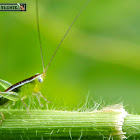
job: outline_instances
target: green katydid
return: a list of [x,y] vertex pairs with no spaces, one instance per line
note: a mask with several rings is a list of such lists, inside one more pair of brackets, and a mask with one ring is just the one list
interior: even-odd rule
[[[88,0],[84,6],[77,15],[68,29],[64,35],[62,39],[56,49],[48,64],[46,68],[44,68],[44,61],[42,53],[41,39],[40,36],[39,22],[38,15],[38,0],[36,0],[36,13],[37,21],[38,35],[40,47],[41,56],[43,68],[43,73],[39,74],[35,74],[35,75],[27,79],[21,81],[13,85],[10,83],[4,80],[0,79],[0,84],[5,90],[2,92],[0,92],[0,107],[9,101],[16,101],[20,100],[23,101],[29,93],[30,94],[35,93],[41,97],[47,102],[49,101],[41,95],[40,90],[43,80],[45,79],[46,73],[52,61],[60,46],[70,30],[77,19],[78,17],[89,2],[91,0]],[[1,115],[4,120],[4,117],[1,113]],[[25,106],[27,105],[23,102]]]

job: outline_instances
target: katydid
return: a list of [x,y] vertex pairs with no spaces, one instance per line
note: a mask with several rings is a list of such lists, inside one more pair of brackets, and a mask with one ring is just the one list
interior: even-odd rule
[[[21,81],[13,85],[10,83],[4,80],[0,79],[0,84],[5,90],[2,92],[0,92],[0,107],[9,101],[16,101],[20,100],[22,101],[26,98],[28,94],[36,93],[39,97],[41,97],[47,102],[49,102],[45,97],[44,98],[40,92],[41,86],[43,82],[44,78],[45,80],[46,73],[54,57],[62,43],[65,38],[70,30],[77,19],[78,17],[84,9],[89,2],[90,0],[87,1],[86,3],[77,15],[68,29],[61,40],[55,51],[48,64],[46,68],[44,68],[44,61],[42,51],[41,41],[40,34],[39,24],[38,13],[38,0],[36,0],[36,13],[37,21],[38,35],[40,47],[41,56],[43,68],[43,73],[39,74],[35,74],[35,75],[27,79]],[[4,117],[1,113],[1,115],[4,120]],[[27,105],[23,102],[25,106]]]

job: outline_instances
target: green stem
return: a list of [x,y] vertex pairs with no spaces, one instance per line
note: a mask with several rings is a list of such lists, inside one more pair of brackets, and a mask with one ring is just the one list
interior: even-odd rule
[[2,123],[1,127],[0,128],[0,137],[4,139],[8,136],[14,139],[31,139],[50,138],[65,138],[72,139],[90,138],[94,139],[113,138],[123,139],[124,138],[124,134],[122,131],[122,127],[124,119],[127,113],[125,111],[122,107],[116,108],[112,107],[108,107],[98,111],[88,112],[65,111],[47,110],[30,110],[30,117],[27,112],[28,111],[22,110],[1,110],[5,117],[5,119]]
[[130,136],[132,138],[133,136],[133,139],[140,139],[140,115],[129,115],[125,118],[123,126],[123,131],[127,132],[126,133],[126,135],[130,140]]

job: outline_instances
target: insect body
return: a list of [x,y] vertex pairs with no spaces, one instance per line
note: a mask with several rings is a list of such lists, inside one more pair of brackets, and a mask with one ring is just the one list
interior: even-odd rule
[[5,91],[4,92],[0,92],[0,105],[2,105],[6,103],[10,100],[16,101],[20,99],[28,94],[33,93],[39,93],[41,87],[42,81],[43,83],[43,78],[44,78],[43,74],[37,74],[29,78],[17,83],[13,85],[10,83],[6,81],[0,79],[0,83],[5,89]]
[[[43,69],[43,73],[41,74],[37,74],[29,78],[19,82],[13,85],[10,83],[4,80],[1,80],[0,78],[0,84],[5,90],[2,92],[0,92],[0,106],[4,105],[6,103],[11,100],[13,101],[17,101],[19,100],[23,101],[29,94],[36,93],[36,95],[37,95],[41,96],[44,100],[48,102],[48,100],[42,96],[41,92],[40,94],[40,89],[43,81],[45,78],[47,70],[51,63],[60,46],[73,25],[78,17],[86,6],[90,0],[87,1],[87,2],[78,14],[72,23],[69,28],[66,32],[56,49],[49,63],[46,68],[45,70],[44,66],[44,62],[42,52],[41,42],[39,26],[38,11],[38,0],[36,0],[36,12],[37,22],[38,32],[40,47],[42,61]],[[26,106],[24,102],[23,102],[25,106]]]

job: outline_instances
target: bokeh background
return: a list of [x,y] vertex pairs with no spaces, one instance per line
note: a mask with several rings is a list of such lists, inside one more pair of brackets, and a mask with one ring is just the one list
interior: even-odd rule
[[[95,103],[101,104],[101,106],[123,102],[126,109],[130,113],[140,113],[139,105],[140,107],[140,50],[140,11],[139,9],[140,1],[136,0],[119,0],[115,1],[109,0],[104,1],[98,0],[91,0],[74,25],[72,29],[64,41],[49,68],[41,91],[44,96],[53,103],[53,108],[60,108],[77,109],[85,103],[87,98]],[[36,18],[36,9],[35,0],[6,0],[7,3],[18,3],[22,2],[27,3],[27,12],[0,12],[0,78],[8,81],[14,84],[35,74],[42,72],[42,68],[37,29]],[[57,46],[68,28],[76,16],[87,0],[43,0],[39,0],[39,17],[41,38],[44,58],[46,67]],[[0,0],[0,3],[5,3],[5,0]]]

